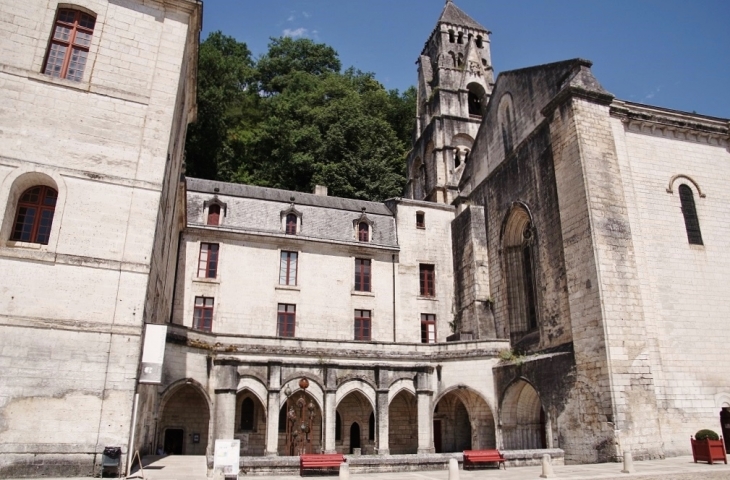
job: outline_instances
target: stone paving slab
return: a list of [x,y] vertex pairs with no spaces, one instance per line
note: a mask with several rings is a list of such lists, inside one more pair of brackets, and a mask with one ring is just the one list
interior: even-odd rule
[[[730,465],[721,464],[693,463],[691,455],[662,460],[640,461],[634,462],[636,472],[631,474],[621,474],[622,464],[612,463],[581,465],[553,466],[556,480],[694,480],[698,479],[719,480],[730,480]],[[169,456],[167,457],[145,459],[145,480],[206,480],[205,458],[201,456]],[[515,480],[539,480],[542,467],[512,467],[505,470],[495,468],[459,471],[460,480],[482,480],[486,479]],[[433,471],[397,472],[351,474],[351,480],[448,480],[448,470]],[[300,475],[268,475],[256,476],[240,475],[239,480],[247,477],[265,480],[301,480]],[[310,479],[335,480],[337,475],[321,475],[311,474],[304,477]],[[137,473],[128,478],[142,479],[141,475]],[[73,480],[71,479],[51,479],[44,476],[44,480]],[[75,480],[90,480],[87,478]]]

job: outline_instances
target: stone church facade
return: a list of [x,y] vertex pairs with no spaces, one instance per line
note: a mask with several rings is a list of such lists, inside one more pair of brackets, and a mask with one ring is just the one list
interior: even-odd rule
[[[723,431],[719,419],[730,411],[730,383],[720,366],[726,363],[730,230],[730,198],[723,187],[730,175],[729,120],[621,101],[602,88],[586,60],[575,59],[493,75],[488,30],[448,1],[418,60],[417,136],[409,158],[405,197],[379,203],[330,197],[322,186],[310,194],[180,177],[185,125],[194,118],[195,60],[201,5],[191,0],[156,2],[80,0],[77,7],[30,1],[21,6],[2,1],[0,10],[26,26],[2,29],[1,95],[13,104],[0,115],[0,187],[2,288],[0,363],[0,476],[85,472],[106,444],[140,451],[212,456],[215,439],[239,439],[243,457],[264,459],[289,455],[284,430],[290,405],[301,397],[311,409],[310,451],[360,453],[400,464],[428,462],[431,454],[494,447],[513,452],[548,451],[561,463],[611,461],[631,450],[637,459],[689,454],[688,436],[703,427]],[[138,383],[144,324],[167,325],[162,381],[158,386]],[[59,26],[91,39],[85,44],[47,38]],[[80,51],[88,64],[78,73],[77,57],[49,53],[55,44]],[[127,30],[155,39],[148,46],[132,45]]]

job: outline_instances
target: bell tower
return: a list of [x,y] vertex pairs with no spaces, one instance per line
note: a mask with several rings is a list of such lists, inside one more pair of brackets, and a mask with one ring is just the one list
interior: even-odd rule
[[448,204],[455,198],[459,179],[466,163],[493,86],[493,71],[491,63],[489,31],[448,0],[435,27],[425,45],[418,60],[418,83],[417,122],[413,148],[408,158],[408,180],[405,197]]

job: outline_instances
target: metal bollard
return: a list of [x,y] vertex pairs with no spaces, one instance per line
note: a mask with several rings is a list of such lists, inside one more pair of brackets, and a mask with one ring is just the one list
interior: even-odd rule
[[633,464],[632,454],[630,451],[626,451],[623,455],[623,468],[620,473],[634,473],[635,471]]
[[339,479],[342,480],[349,480],[350,478],[349,464],[346,462],[344,462],[340,464],[339,471]]
[[542,457],[542,473],[539,478],[554,478],[555,474],[553,470],[551,462],[551,458],[549,454],[544,454]]
[[458,463],[456,459],[455,458],[451,458],[450,460],[449,458],[448,472],[449,470],[448,480],[459,480],[460,477]]

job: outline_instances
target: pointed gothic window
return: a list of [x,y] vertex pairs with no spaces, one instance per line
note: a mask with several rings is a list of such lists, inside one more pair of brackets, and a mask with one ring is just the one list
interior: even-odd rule
[[535,284],[535,262],[533,256],[534,243],[532,226],[529,215],[524,208],[516,208],[511,213],[505,229],[504,240],[505,250],[505,277],[507,289],[508,305],[511,339],[516,342],[525,334],[537,328],[537,300]]

